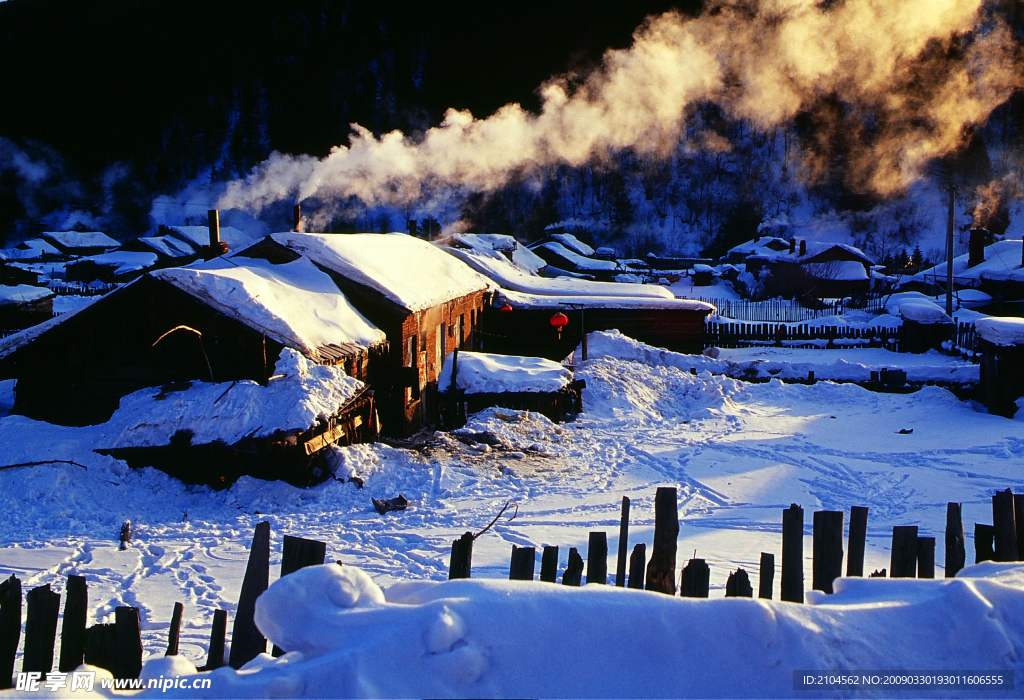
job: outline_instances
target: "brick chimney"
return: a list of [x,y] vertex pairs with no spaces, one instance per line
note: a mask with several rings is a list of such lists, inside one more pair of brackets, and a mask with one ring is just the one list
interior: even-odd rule
[[987,229],[981,228],[972,228],[970,232],[969,245],[968,266],[969,268],[977,266],[985,261],[985,247],[991,244],[991,234]]
[[293,209],[293,232],[302,232],[301,205],[296,204]]
[[219,210],[211,209],[208,213],[209,239],[209,244],[211,248],[215,248],[219,247],[220,239]]

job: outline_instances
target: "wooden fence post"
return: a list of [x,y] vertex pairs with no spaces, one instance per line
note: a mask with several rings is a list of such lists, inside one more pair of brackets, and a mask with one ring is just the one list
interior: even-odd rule
[[1018,561],[1024,561],[1024,494],[1014,494],[1014,506],[1018,553]]
[[709,598],[710,569],[705,560],[696,558],[690,560],[683,569],[680,593],[681,597],[704,598]]
[[557,583],[558,554],[559,550],[557,546],[543,546],[540,580],[546,582]]
[[627,569],[628,543],[628,533],[630,502],[629,497],[623,496],[621,507],[619,536],[615,585],[618,587],[625,587],[626,583]]
[[890,578],[915,578],[917,570],[917,548],[918,526],[894,526],[893,529],[890,568]]
[[844,512],[840,511],[814,511],[812,521],[813,533],[812,556],[812,588],[829,594],[833,594],[833,581],[842,575],[843,548],[842,550]]
[[628,582],[628,587],[634,589],[643,590],[646,562],[646,543],[638,543],[634,547],[630,556]]
[[237,669],[266,651],[266,639],[255,625],[254,616],[256,599],[269,587],[270,525],[269,521],[263,521],[256,526],[250,549],[250,553],[235,615],[230,653],[230,667]]
[[738,568],[736,572],[730,573],[727,583],[725,597],[742,597],[753,598],[753,590],[747,573],[743,568]]
[[534,576],[536,551],[534,547],[519,547],[512,545],[509,580],[527,580],[532,581]]
[[601,531],[589,532],[587,570],[587,584],[593,584],[607,585],[607,554],[608,550],[606,533]]
[[471,572],[472,550],[474,538],[471,532],[466,532],[457,540],[453,541],[450,561],[449,576],[449,580],[458,579],[467,579],[471,577]]
[[869,508],[860,506],[852,506],[850,516],[847,569],[846,577],[863,577],[863,569],[866,539],[866,532]]
[[975,536],[976,559],[976,563],[980,563],[984,561],[993,561],[995,556],[993,547],[994,535],[994,527],[991,525],[975,523]]
[[118,606],[115,610],[115,635],[117,651],[117,655],[115,676],[119,678],[138,678],[142,669],[142,663],[143,647],[141,639],[141,627],[138,607]]
[[583,561],[576,548],[572,547],[569,551],[567,567],[563,575],[563,585],[576,586],[580,586],[582,578],[583,568]]
[[677,492],[675,487],[659,487],[656,492],[655,507],[655,529],[652,555],[647,566],[646,589],[673,595],[675,594],[675,571],[677,540],[679,531],[677,505]]
[[86,631],[84,658],[85,663],[91,665],[106,669],[116,676],[117,674],[118,646],[118,638],[116,624],[97,624],[89,627]]
[[59,613],[60,595],[50,589],[49,583],[29,590],[26,596],[27,608],[24,649],[22,672],[39,672],[45,675],[52,670],[57,624]]
[[211,671],[224,666],[226,628],[227,624],[227,610],[219,609],[214,612],[207,662],[204,670]]
[[997,492],[992,498],[995,556],[995,561],[1002,562],[1011,562],[1017,560],[1018,553],[1013,494],[1009,488],[1004,491]]
[[[283,539],[281,568],[280,577],[286,576],[304,567],[323,565],[325,560],[326,552],[326,546],[324,542],[285,535]],[[281,657],[286,651],[273,644],[272,651],[272,657]]]
[[935,579],[935,557],[936,537],[923,537],[919,536],[917,539],[917,578],[922,579]]
[[947,513],[945,535],[945,578],[953,578],[964,567],[966,559],[965,544],[965,535],[962,520],[962,504],[950,502],[947,505]]
[[83,576],[68,575],[65,589],[65,603],[62,626],[58,670],[64,673],[71,672],[84,662],[85,636],[87,623],[88,601],[87,579]]
[[768,553],[762,552],[760,555],[759,580],[759,598],[771,600],[773,593],[774,571],[775,565],[773,553]]
[[179,655],[179,648],[180,630],[183,613],[183,604],[175,601],[168,636],[168,645],[165,656]]
[[803,540],[803,509],[796,504],[791,504],[790,508],[783,511],[783,527],[781,589],[780,600],[798,603],[804,603]]
[[10,578],[0,583],[0,689],[13,688],[13,674],[16,655],[21,635],[22,602],[21,581],[15,576],[11,574]]

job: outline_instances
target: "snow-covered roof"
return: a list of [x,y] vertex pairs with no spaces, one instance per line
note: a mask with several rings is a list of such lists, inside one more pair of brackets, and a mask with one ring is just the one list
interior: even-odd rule
[[[166,226],[167,230],[174,236],[198,249],[199,247],[208,246],[210,242],[209,226]],[[256,243],[258,239],[235,228],[228,226],[223,226],[219,228],[220,236],[219,240],[227,244],[230,250],[237,251]]]
[[844,281],[856,281],[869,279],[868,273],[863,264],[857,261],[842,260],[804,264],[804,268],[809,277],[818,279]]
[[207,383],[193,380],[190,388],[166,394],[156,388],[143,389],[121,398],[119,407],[108,422],[97,428],[105,434],[100,440],[106,448],[167,446],[172,436],[181,429],[193,432],[192,444],[199,445],[222,441],[231,446],[244,438],[269,436],[278,430],[305,429],[313,427],[320,416],[334,414],[365,385],[358,380],[347,376],[341,368],[313,365],[302,355],[290,348],[284,348],[275,366],[275,377],[265,387],[251,380],[228,383]]
[[[795,252],[790,254],[788,243],[786,249],[777,251],[767,247],[747,256],[747,260],[756,259],[762,259],[777,262],[790,262],[801,264],[814,262],[816,258],[832,250],[837,248],[869,266],[876,263],[862,251],[856,247],[846,244],[803,240],[797,242]],[[799,254],[803,243],[805,248],[805,254]]]
[[706,274],[714,272],[714,268],[709,265],[701,263],[693,264],[692,271],[695,273],[702,273]]
[[452,236],[450,245],[454,247],[465,247],[490,257],[507,260],[509,254],[513,264],[524,272],[536,274],[548,264],[525,246],[520,244],[514,237],[500,234],[480,234],[464,233]]
[[22,284],[13,286],[0,285],[0,306],[17,305],[38,301],[53,296],[54,292],[48,288]]
[[[1024,282],[1024,269],[1021,265],[1022,257],[1021,240],[1004,240],[985,247],[985,261],[973,267],[968,268],[969,255],[967,254],[954,258],[953,265],[954,281],[959,282],[974,280],[1005,281]],[[901,285],[911,281],[924,282],[937,279],[944,282],[947,274],[947,263],[942,263],[902,280]]]
[[7,259],[12,260],[33,260],[38,259],[45,255],[52,255],[57,256],[62,255],[61,251],[45,240],[40,238],[35,238],[24,241],[8,248],[3,251]]
[[534,247],[533,250],[544,249],[574,264],[579,270],[599,270],[610,271],[619,269],[617,263],[613,261],[593,259],[568,248],[560,243],[554,242],[547,242]]
[[584,280],[557,279],[543,278],[525,274],[503,258],[497,258],[465,249],[447,248],[448,252],[457,257],[478,272],[488,277],[503,289],[534,295],[623,297],[634,298],[675,299],[674,295],[668,290],[658,285],[644,285]]
[[82,258],[68,265],[70,266],[85,261],[90,261],[98,265],[116,268],[113,273],[118,276],[147,269],[156,265],[158,258],[155,253],[118,250],[102,254]]
[[[599,308],[632,309],[672,309],[697,311],[712,313],[716,308],[710,304],[690,299],[616,296],[565,294],[561,295],[549,294],[541,295],[524,293],[508,290],[502,290],[499,302],[507,302],[515,308],[584,308],[588,309]],[[641,286],[639,285],[621,285],[625,286]]]
[[196,252],[193,246],[173,236],[165,235],[166,236],[144,237],[137,239],[159,253],[172,258],[187,257],[192,255]]
[[1024,318],[1014,317],[987,317],[979,319],[975,322],[975,327],[980,337],[995,345],[1004,346],[1024,346]]
[[265,331],[268,336],[313,358],[319,357],[317,349],[325,345],[346,343],[368,347],[384,340],[385,335],[362,316],[339,290],[331,278],[304,257],[278,266],[259,259],[237,258],[229,260],[218,258],[189,267],[164,269],[149,273],[155,278],[168,282],[225,314],[257,330]]
[[952,319],[948,316],[942,308],[932,302],[923,300],[907,300],[900,304],[899,308],[900,314],[904,320],[914,321],[920,324],[928,325],[933,324],[948,324],[953,323]]
[[[457,387],[469,394],[520,392],[551,392],[558,391],[573,381],[572,371],[556,362],[542,358],[500,355],[459,351],[458,358]],[[446,391],[450,388],[455,354],[451,353],[446,359],[438,382],[439,391]]]
[[96,231],[54,231],[52,232],[43,232],[41,236],[53,243],[68,249],[85,248],[118,248],[121,243],[102,232]]
[[747,241],[728,250],[726,254],[733,254],[748,255],[771,251],[776,252],[789,249],[789,243],[785,239],[767,236],[763,236]]
[[441,249],[423,240],[402,233],[380,234],[316,234],[288,232],[273,234],[273,240],[307,257],[315,263],[359,284],[375,289],[386,298],[411,312],[417,312],[491,287],[489,280]]

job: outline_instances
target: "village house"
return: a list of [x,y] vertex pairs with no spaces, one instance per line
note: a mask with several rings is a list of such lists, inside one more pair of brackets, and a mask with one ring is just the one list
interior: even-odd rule
[[436,395],[437,381],[445,357],[455,349],[474,349],[489,291],[490,281],[432,244],[406,234],[314,234],[293,232],[274,234],[244,251],[240,255],[266,259],[272,263],[283,263],[304,255],[328,274],[362,314],[387,335],[391,352],[374,367],[372,383],[377,394],[383,430],[393,435],[406,436],[435,421],[438,411]]
[[341,365],[354,378],[367,380],[372,356],[387,353],[386,337],[353,307],[329,277],[304,258],[275,266],[261,260],[219,258],[188,268],[171,268],[150,273],[87,306],[0,341],[0,377],[18,379],[14,412],[39,420],[64,425],[100,424],[110,418],[123,396],[147,387],[169,386],[193,380],[225,382],[248,379],[267,384],[282,348],[291,348],[317,364]]
[[0,284],[0,332],[7,332],[27,328],[50,319],[53,315],[53,302],[54,292],[47,288],[25,284],[11,285]]
[[163,267],[174,265],[184,265],[196,260],[199,256],[198,252],[199,248],[190,242],[186,243],[177,237],[168,235],[154,236],[140,237],[126,242],[119,250],[130,252],[152,253],[157,256],[157,267]]
[[871,287],[871,268],[876,262],[851,245],[792,239],[785,250],[775,250],[776,246],[765,246],[745,257],[746,271],[756,278],[763,289],[763,295],[769,297],[802,297],[819,299],[854,297],[869,294]]
[[150,252],[137,252],[120,249],[110,252],[86,257],[68,262],[65,266],[65,281],[87,284],[97,281],[108,283],[124,283],[139,277],[147,270],[155,267],[158,262],[158,256]]
[[789,241],[781,238],[766,236],[759,236],[751,240],[729,249],[720,262],[735,265],[746,263],[747,257],[754,255],[780,253],[788,251],[790,247]]
[[11,261],[26,262],[38,262],[45,261],[49,262],[65,260],[67,256],[63,252],[47,241],[41,238],[36,238],[27,240],[6,248],[2,251],[4,259]]
[[581,242],[570,234],[560,234],[556,233],[546,237],[530,246],[530,250],[548,264],[544,276],[557,276],[565,272],[577,275],[583,275],[596,279],[610,280],[623,272],[616,261],[595,258],[595,250]]
[[41,237],[63,254],[68,256],[83,257],[102,254],[120,247],[120,242],[101,232],[95,231],[54,231],[41,233]]

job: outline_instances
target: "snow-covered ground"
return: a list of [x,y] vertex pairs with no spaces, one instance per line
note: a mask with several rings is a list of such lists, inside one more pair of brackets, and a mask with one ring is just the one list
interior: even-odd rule
[[[133,471],[119,461],[89,452],[95,430],[46,426],[15,415],[0,420],[0,465],[64,458],[79,462],[0,470],[0,577],[16,573],[27,588],[47,583],[62,592],[67,574],[84,574],[90,581],[90,622],[112,621],[116,605],[140,606],[146,655],[162,655],[174,601],[185,603],[181,653],[193,663],[204,663],[213,610],[235,608],[254,525],[267,519],[272,527],[272,581],[277,575],[283,534],[325,540],[328,560],[365,570],[373,582],[336,586],[338,600],[355,600],[365,589],[370,608],[381,608],[370,586],[382,588],[388,601],[416,604],[406,618],[385,608],[369,610],[357,643],[289,674],[283,665],[265,671],[276,692],[321,696],[329,691],[309,680],[328,667],[349,669],[366,685],[341,687],[338,694],[429,695],[600,695],[592,685],[542,685],[542,657],[557,677],[578,678],[585,668],[601,669],[595,678],[612,678],[607,668],[628,636],[663,635],[670,649],[689,649],[694,657],[664,685],[626,685],[628,676],[606,686],[608,695],[792,695],[793,663],[828,669],[936,664],[1022,670],[1021,575],[1005,572],[1004,584],[853,581],[841,584],[832,605],[765,607],[752,601],[675,602],[656,593],[584,590],[575,608],[560,590],[535,591],[519,608],[504,598],[507,582],[511,546],[559,545],[560,573],[573,546],[585,557],[589,531],[608,532],[610,571],[614,572],[621,496],[632,498],[630,543],[652,542],[655,488],[669,484],[679,490],[678,566],[695,553],[711,566],[711,598],[721,598],[728,573],[742,566],[757,588],[759,552],[781,553],[781,510],[795,502],[805,507],[805,577],[810,589],[811,511],[870,507],[865,570],[888,568],[892,526],[918,525],[922,535],[938,536],[937,576],[943,577],[942,539],[947,501],[963,502],[968,561],[973,561],[973,523],[991,523],[991,495],[998,489],[1024,490],[1022,422],[990,415],[934,386],[906,395],[876,394],[851,384],[748,383],[702,371],[692,376],[687,363],[656,351],[605,353],[595,338],[575,377],[586,380],[584,412],[575,422],[556,425],[536,414],[494,408],[473,416],[463,435],[490,432],[498,445],[473,445],[439,433],[420,451],[365,444],[340,450],[341,474],[361,475],[366,487],[334,480],[307,490],[245,478],[223,492],[184,485],[152,469]],[[481,530],[509,499],[518,503],[518,517],[501,520],[474,544],[473,577],[497,580],[473,589],[417,585],[446,579],[451,542],[464,532]],[[402,494],[411,502],[408,510],[379,516],[369,501]],[[502,598],[493,635],[480,633],[481,607]],[[123,520],[132,519],[135,539],[127,552],[116,549]],[[911,356],[889,354],[884,366],[912,369]],[[830,358],[859,358],[868,350],[821,351]],[[912,620],[922,631],[911,641],[891,631],[908,628]],[[721,680],[739,658],[751,669]],[[272,686],[255,684],[245,694],[268,695]],[[702,665],[703,653],[717,642],[722,649]],[[505,619],[524,625],[521,633],[502,627]],[[566,642],[595,655],[565,653]],[[649,674],[630,669],[637,684]],[[306,634],[327,633],[314,624]]]

